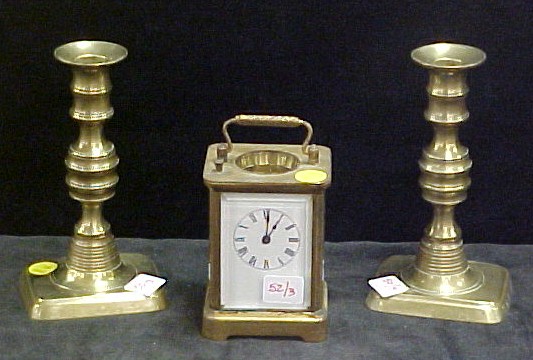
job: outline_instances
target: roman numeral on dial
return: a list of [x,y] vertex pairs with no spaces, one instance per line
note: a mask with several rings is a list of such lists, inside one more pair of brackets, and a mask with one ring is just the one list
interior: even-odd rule
[[243,247],[237,250],[238,255],[241,257],[245,256],[248,252],[248,248],[246,247],[247,246]]
[[255,266],[255,265],[257,261],[257,260],[256,256],[251,256],[251,257],[248,262],[250,265]]
[[294,257],[296,254],[297,253],[293,250],[289,248],[286,248],[284,252],[286,254],[292,257]]

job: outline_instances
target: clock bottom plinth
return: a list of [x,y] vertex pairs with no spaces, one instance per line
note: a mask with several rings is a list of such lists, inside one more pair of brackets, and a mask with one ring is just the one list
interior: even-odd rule
[[315,311],[244,311],[222,310],[213,309],[209,305],[212,291],[208,287],[206,295],[206,299],[203,312],[202,335],[210,340],[223,341],[233,336],[257,336],[290,337],[298,337],[307,342],[319,342],[324,341],[327,337],[327,289],[324,282],[323,289],[323,307]]
[[[501,322],[509,307],[510,301],[510,283],[508,271],[504,268],[498,265],[479,262],[469,261],[468,266],[472,269],[481,273],[483,280],[481,286],[472,291],[455,295],[444,296],[425,293],[411,289],[404,293],[388,298],[381,298],[375,291],[371,291],[366,300],[367,307],[375,311],[411,316],[477,323],[492,324]],[[376,276],[391,274],[399,275],[401,271],[412,265],[416,257],[397,255],[388,258],[380,266]]]
[[[132,277],[124,278],[124,284],[120,287],[112,290],[86,294],[66,288],[57,284],[52,277],[54,273],[42,276],[30,274],[27,266],[21,275],[19,288],[23,302],[31,318],[35,320],[54,320],[103,316],[140,313],[158,311],[166,308],[166,302],[164,290],[160,289],[148,298],[137,293],[124,290],[122,286],[129,282]],[[127,266],[135,270],[134,276],[140,273],[145,273],[157,276],[157,269],[149,258],[141,254],[120,254],[121,260]]]

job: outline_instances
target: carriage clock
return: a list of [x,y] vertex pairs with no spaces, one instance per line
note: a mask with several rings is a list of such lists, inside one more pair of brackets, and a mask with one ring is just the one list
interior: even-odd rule
[[[286,116],[239,115],[224,122],[222,130],[226,142],[209,146],[207,153],[203,176],[210,195],[210,216],[209,277],[203,314],[202,335],[213,340],[224,340],[231,336],[284,336],[301,337],[304,341],[317,342],[326,339],[327,323],[327,290],[323,274],[323,260],[325,193],[331,182],[331,154],[329,148],[309,144],[313,131],[309,123],[296,117]],[[230,124],[245,126],[261,126],[287,128],[305,127],[307,135],[302,145],[239,143],[233,144],[227,130]]]

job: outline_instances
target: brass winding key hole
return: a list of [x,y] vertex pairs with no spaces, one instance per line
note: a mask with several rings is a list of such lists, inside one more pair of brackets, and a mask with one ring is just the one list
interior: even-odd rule
[[236,163],[241,169],[259,174],[282,174],[293,170],[297,168],[299,164],[298,158],[294,155],[286,152],[278,151],[272,151],[265,150],[261,151],[253,151],[241,155],[236,159]]

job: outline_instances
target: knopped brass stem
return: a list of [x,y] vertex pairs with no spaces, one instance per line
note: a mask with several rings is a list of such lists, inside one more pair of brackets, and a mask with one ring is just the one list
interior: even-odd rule
[[[432,123],[434,131],[433,140],[424,150],[419,163],[421,174],[419,181],[423,198],[433,205],[433,221],[426,227],[414,265],[401,272],[402,279],[411,287],[423,292],[445,295],[462,293],[472,290],[482,285],[482,274],[469,268],[463,249],[461,230],[454,218],[454,207],[464,201],[471,182],[469,174],[472,165],[467,148],[460,143],[458,136],[458,126],[469,118],[465,100],[468,90],[464,64],[464,60],[458,57],[435,57],[427,64],[415,50],[412,55],[415,62],[430,69],[427,89],[429,103],[424,115],[426,120]],[[480,55],[480,64],[484,58],[484,54]]]
[[[71,85],[74,101],[70,113],[71,117],[78,122],[80,129],[79,139],[71,145],[65,163],[68,170],[66,181],[72,198],[81,202],[82,206],[82,215],[75,227],[75,234],[70,243],[70,247],[66,263],[68,268],[82,272],[107,271],[117,268],[120,264],[120,258],[114,242],[109,223],[102,217],[102,202],[114,196],[115,186],[119,180],[116,170],[119,160],[112,143],[105,138],[103,131],[104,122],[112,117],[114,112],[110,102],[111,83],[107,66],[91,66],[90,57],[85,57],[82,63],[73,67],[73,79]],[[92,57],[99,65],[101,58],[94,56]],[[56,54],[61,62],[61,55]]]
[[115,187],[119,179],[116,170],[119,160],[112,142],[106,139],[103,130],[105,122],[113,116],[114,111],[110,101],[110,94],[112,87],[109,74],[109,65],[119,62],[127,56],[127,50],[121,46],[112,43],[87,41],[67,44],[55,50],[55,56],[58,60],[69,65],[74,73],[70,87],[73,97],[73,104],[69,112],[71,117],[78,123],[80,130],[78,139],[70,145],[65,164],[67,169],[66,182],[71,197],[81,203],[82,213],[81,217],[74,227],[74,234],[69,243],[69,249],[64,268],[60,267],[55,275],[56,283],[70,289],[99,292],[122,286],[126,278],[134,276],[136,270],[122,264],[109,224],[104,218],[102,212],[103,202],[113,197],[115,193]]

